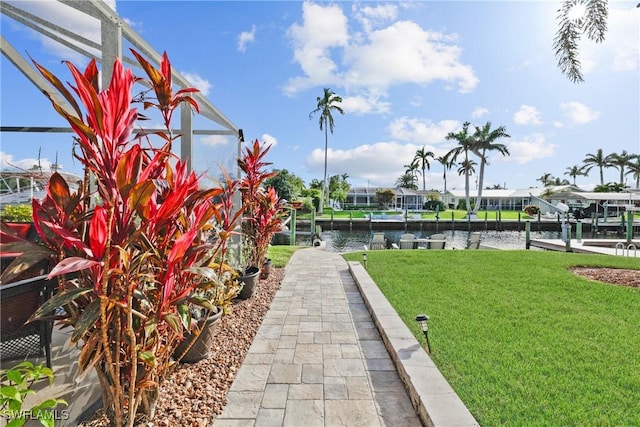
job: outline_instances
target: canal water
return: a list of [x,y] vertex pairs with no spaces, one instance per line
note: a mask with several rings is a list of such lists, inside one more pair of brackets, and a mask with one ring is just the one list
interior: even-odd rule
[[[322,239],[325,243],[326,250],[334,252],[347,252],[363,250],[365,245],[369,244],[373,234],[368,231],[346,231],[335,230],[322,232]],[[525,249],[526,235],[524,231],[489,231],[481,231],[481,245],[501,249]],[[441,231],[447,240],[446,249],[464,249],[469,235],[469,231],[451,230]],[[533,231],[529,233],[531,239],[561,239],[561,233],[553,231],[545,231],[537,232]],[[390,242],[397,243],[404,231],[393,230],[395,231],[376,231],[385,233],[385,238]],[[312,242],[309,235],[297,235],[296,244],[309,246]],[[418,238],[428,238],[434,232],[412,232]]]

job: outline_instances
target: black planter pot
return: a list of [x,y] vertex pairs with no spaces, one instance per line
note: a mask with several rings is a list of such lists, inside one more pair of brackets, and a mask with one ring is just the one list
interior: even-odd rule
[[266,279],[269,277],[271,270],[272,265],[272,261],[271,259],[267,259],[263,265],[260,272],[260,279]]
[[258,285],[260,269],[256,266],[250,266],[245,271],[240,273],[238,279],[243,285],[242,289],[237,297],[240,299],[247,299],[251,297],[255,291]]
[[215,332],[223,312],[220,308],[218,311],[210,316],[205,320],[201,321],[204,325],[201,329],[200,334],[196,336],[190,333],[186,335],[185,339],[183,340],[173,353],[175,358],[179,358],[184,353],[187,346],[193,342],[191,346],[182,357],[177,361],[181,362],[192,363],[208,358],[212,347],[215,341]]

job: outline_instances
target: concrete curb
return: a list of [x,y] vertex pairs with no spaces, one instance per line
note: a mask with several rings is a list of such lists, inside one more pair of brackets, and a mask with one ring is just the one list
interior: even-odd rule
[[448,427],[479,426],[479,424],[418,342],[379,289],[362,265],[358,262],[348,262],[349,270],[357,285],[388,352],[396,367],[401,379],[404,383],[416,412],[425,426],[432,427]]

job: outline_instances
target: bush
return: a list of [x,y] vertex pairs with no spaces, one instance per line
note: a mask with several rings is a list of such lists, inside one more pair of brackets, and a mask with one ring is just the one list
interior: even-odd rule
[[441,212],[446,210],[446,207],[442,201],[438,200],[428,200],[428,201],[424,203],[423,208],[424,210],[428,210],[435,211],[437,206],[437,209]]
[[539,214],[540,210],[540,209],[538,206],[534,205],[526,205],[523,209],[524,212],[529,216],[535,216]]
[[4,207],[2,211],[0,211],[0,218],[7,222],[32,222],[33,220],[32,207],[29,205],[9,205]]

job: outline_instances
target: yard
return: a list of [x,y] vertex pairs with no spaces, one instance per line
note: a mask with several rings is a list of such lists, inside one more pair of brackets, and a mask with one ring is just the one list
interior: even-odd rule
[[[368,253],[368,272],[421,343],[425,341],[414,319],[418,313],[430,315],[430,340],[433,360],[481,425],[640,425],[640,402],[637,397],[640,386],[640,361],[637,356],[640,319],[640,288],[607,284],[588,280],[573,273],[570,267],[581,266],[639,269],[638,260],[604,256],[534,251],[373,251]],[[359,252],[344,255],[349,260],[362,260]],[[635,276],[637,283],[640,279],[639,271]]]

